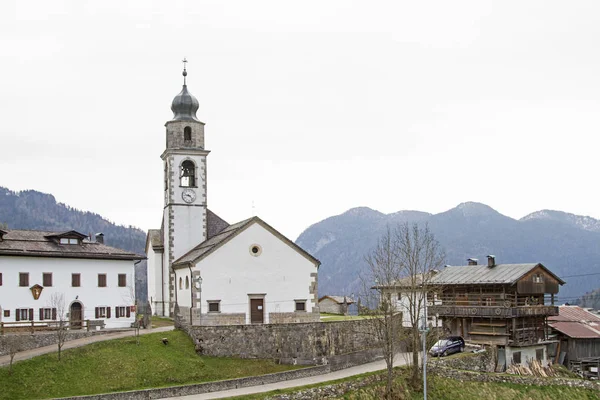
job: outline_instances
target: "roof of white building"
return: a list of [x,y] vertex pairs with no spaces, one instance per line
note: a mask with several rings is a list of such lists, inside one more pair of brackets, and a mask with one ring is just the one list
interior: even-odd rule
[[207,240],[201,243],[185,254],[173,262],[173,268],[177,268],[184,267],[191,263],[196,263],[216,250],[250,226],[255,223],[257,223],[280,239],[302,255],[318,266],[321,262],[311,255],[258,217],[256,216],[228,226],[215,235],[211,237]]
[[[30,230],[5,230],[0,236],[0,255],[9,256],[47,257],[70,258],[133,260],[145,259],[145,256],[109,246],[102,243],[85,240],[87,236],[75,231],[57,232]],[[77,239],[77,244],[60,244],[60,238],[70,238]]]

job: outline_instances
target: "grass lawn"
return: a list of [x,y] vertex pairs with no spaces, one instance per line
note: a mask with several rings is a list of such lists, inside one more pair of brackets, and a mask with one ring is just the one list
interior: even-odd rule
[[154,328],[162,327],[167,326],[171,326],[175,325],[173,320],[169,318],[165,318],[156,316],[152,316],[151,319],[151,327]]
[[348,315],[348,316],[338,314],[320,313],[320,318],[322,322],[333,322],[337,321],[358,320],[368,318],[368,316],[352,316]]
[[[13,364],[13,375],[8,375],[8,367],[0,368],[0,399],[37,399],[101,393],[196,383],[278,372],[298,368],[287,365],[279,365],[270,360],[249,360],[229,358],[201,357],[196,354],[191,339],[183,332],[177,331],[140,335],[140,345],[136,345],[135,337],[95,343],[84,347],[64,351],[62,361],[58,362],[56,353],[41,356]],[[170,342],[165,346],[160,340],[165,336]]]

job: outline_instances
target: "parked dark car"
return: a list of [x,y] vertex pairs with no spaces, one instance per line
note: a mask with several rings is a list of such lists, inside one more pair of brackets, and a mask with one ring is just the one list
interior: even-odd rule
[[464,351],[465,343],[462,337],[458,336],[452,336],[445,339],[440,340],[433,345],[429,352],[433,356],[444,356]]

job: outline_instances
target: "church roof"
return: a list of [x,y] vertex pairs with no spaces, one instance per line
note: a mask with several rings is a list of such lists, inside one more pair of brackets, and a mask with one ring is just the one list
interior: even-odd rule
[[[212,238],[230,225],[225,221],[209,209],[207,209],[207,235],[208,239]],[[147,253],[150,245],[154,251],[161,252],[164,250],[163,235],[163,227],[160,229],[149,229],[148,231],[146,243],[146,251]]]
[[146,253],[148,250],[150,244],[154,250],[157,251],[162,251],[164,248],[163,242],[162,233],[160,229],[149,229],[148,231],[146,245]]
[[303,256],[318,266],[320,265],[320,261],[311,255],[258,217],[257,216],[230,225],[214,236],[203,242],[173,262],[173,268],[187,267],[187,264],[196,263],[204,258],[222,246],[250,226],[256,222],[283,241]]
[[209,209],[207,209],[207,238],[209,239],[216,235],[222,231],[229,226],[229,224]]
[[55,232],[31,230],[8,230],[3,236],[0,242],[0,255],[13,256],[48,257],[69,258],[135,260],[146,259],[143,255],[136,254],[128,251],[108,246],[101,243],[82,240],[77,244],[60,244],[59,238],[64,237],[73,237],[81,239],[88,237],[76,231],[59,232]]

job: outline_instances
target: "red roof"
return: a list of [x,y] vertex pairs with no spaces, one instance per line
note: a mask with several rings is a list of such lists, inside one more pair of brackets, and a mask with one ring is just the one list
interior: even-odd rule
[[595,327],[589,326],[585,324],[577,322],[554,322],[550,324],[552,328],[572,338],[585,338],[600,339],[600,326],[596,325]]
[[573,321],[580,322],[582,321],[600,323],[600,316],[585,310],[578,306],[559,306],[559,316],[553,316],[548,318],[549,321]]
[[554,329],[572,338],[583,338],[600,339],[600,316],[596,315],[577,306],[559,306],[559,316],[553,316],[548,318],[550,326]]

